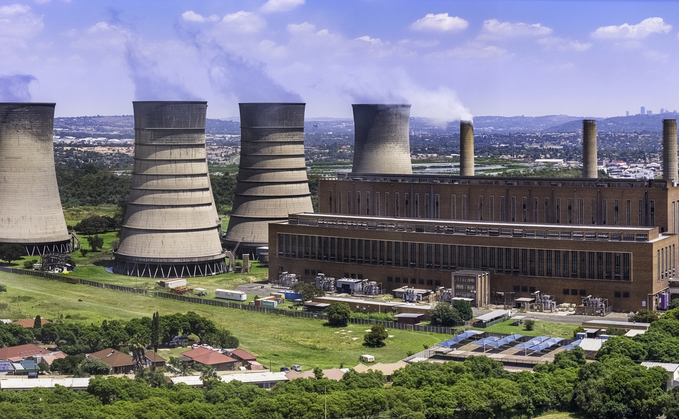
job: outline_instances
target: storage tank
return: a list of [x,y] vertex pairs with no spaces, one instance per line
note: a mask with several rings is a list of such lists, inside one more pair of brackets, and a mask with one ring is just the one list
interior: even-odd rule
[[241,145],[240,164],[232,213],[224,240],[224,246],[238,255],[254,252],[257,247],[268,246],[268,223],[287,220],[290,213],[313,212],[304,157],[304,117],[305,103],[239,103],[241,122]]
[[0,103],[0,244],[17,244],[24,247],[28,255],[35,255],[49,253],[69,253],[74,249],[66,225],[60,199],[55,170],[53,142],[54,103]]
[[218,274],[226,271],[225,254],[222,249],[219,236],[221,224],[215,207],[208,173],[205,140],[206,102],[134,102],[135,136],[135,148],[131,190],[121,234],[120,244],[114,253],[115,259],[113,270],[117,274],[153,277],[188,277]]
[[352,173],[381,174],[412,174],[412,168],[410,156],[409,134],[410,104],[353,104],[353,110],[355,131],[354,150]]

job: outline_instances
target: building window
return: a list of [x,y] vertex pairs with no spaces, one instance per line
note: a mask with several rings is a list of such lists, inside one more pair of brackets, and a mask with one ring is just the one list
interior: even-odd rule
[[494,213],[494,198],[495,197],[491,196],[489,198],[489,219],[490,221],[494,221],[495,220]]
[[555,222],[558,224],[562,223],[561,222],[561,198],[556,198],[555,213]]
[[538,198],[534,198],[533,201],[533,213],[532,218],[534,223],[538,223]]
[[384,212],[386,216],[392,216],[392,214],[390,212],[390,197],[388,192],[387,191],[384,195],[385,208],[385,212]]
[[579,290],[579,295],[582,296],[587,296],[586,290],[582,289]]
[[329,212],[331,213],[335,212],[333,206],[332,191],[329,191],[328,194],[328,204]]
[[596,208],[595,199],[591,199],[590,202],[590,210],[591,224],[594,225],[596,224]]
[[579,202],[578,213],[578,223],[579,225],[583,225],[584,223],[584,198],[580,198],[578,202]]
[[606,225],[607,223],[607,201],[605,198],[603,201],[602,199],[602,204],[601,219],[602,225]]
[[528,292],[528,287],[526,286],[521,286],[521,292]]
[[462,195],[461,199],[461,203],[462,209],[461,207],[462,215],[462,220],[467,220],[467,199],[466,195]]
[[520,292],[520,286],[516,285],[513,286],[513,291],[516,292]]
[[522,197],[522,222],[527,222],[527,199],[526,197]]
[[504,196],[501,196],[500,199],[500,221],[506,221],[506,200]]
[[366,192],[365,194],[366,200],[366,215],[370,215],[371,214],[370,207],[370,192]]
[[568,224],[572,224],[573,223],[572,214],[572,199],[570,198],[568,198],[567,203],[567,220]]
[[381,214],[381,209],[380,194],[379,192],[375,192],[375,214],[376,216],[380,216]]
[[510,212],[510,216],[511,222],[515,222],[516,220],[516,197],[512,196],[511,199]]
[[480,195],[478,197],[478,206],[477,210],[478,216],[478,220],[481,221],[483,220],[483,197],[484,196]]
[[588,278],[591,279],[595,279],[595,252],[588,252]]
[[622,295],[623,298],[629,298],[630,296],[629,292],[623,292]]
[[626,200],[626,225],[629,226],[631,225],[631,200]]
[[536,275],[536,250],[534,249],[530,249],[529,252],[529,273],[532,277]]
[[549,211],[549,198],[545,198],[544,202],[543,221],[545,223],[549,223],[549,215],[548,217]]
[[417,194],[414,194],[414,200],[415,212],[414,217],[416,218],[420,218],[419,199],[419,193],[415,193]]
[[621,292],[619,291],[614,291],[614,298],[621,298]]
[[400,193],[396,192],[395,195],[394,200],[395,198],[394,204],[395,212],[395,216],[399,217],[401,216],[400,205]]
[[655,205],[654,200],[651,200],[650,203],[650,226],[655,226]]
[[564,288],[563,290],[563,294],[565,295],[569,295],[570,294],[570,290],[568,288]]
[[[545,251],[543,250],[539,250],[537,251],[538,259],[538,271],[537,275],[539,276],[543,276],[545,275],[544,266],[544,255]],[[551,264],[551,260],[548,262]],[[552,271],[551,270],[551,266],[550,267],[550,271]],[[552,273],[550,272],[550,277]]]
[[435,215],[435,219],[440,219],[440,196],[439,194],[435,194],[434,210],[435,212],[434,217]]
[[535,293],[536,289],[534,286],[530,286],[532,287],[529,287],[529,292],[531,293]]
[[614,200],[614,225],[618,225],[619,223],[619,202],[618,200]]
[[597,261],[596,263],[597,279],[604,279],[604,253],[602,252],[597,252],[596,255]]
[[643,219],[643,202],[642,200],[638,200],[638,225],[642,226],[646,224],[644,222]]
[[556,277],[560,277],[561,275],[561,251],[557,250],[555,251],[554,252],[554,276]]
[[358,190],[356,193],[357,202],[356,200],[356,214],[360,215],[361,213],[361,194]]
[[571,295],[578,295],[578,290],[576,289],[571,289]]

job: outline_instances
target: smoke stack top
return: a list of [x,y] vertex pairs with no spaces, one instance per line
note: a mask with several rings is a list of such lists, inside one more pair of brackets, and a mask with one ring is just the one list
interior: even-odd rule
[[460,121],[460,176],[474,176],[474,138],[473,125],[471,121],[464,121]]
[[582,177],[584,178],[593,179],[598,177],[597,164],[597,141],[596,120],[583,120],[583,166]]

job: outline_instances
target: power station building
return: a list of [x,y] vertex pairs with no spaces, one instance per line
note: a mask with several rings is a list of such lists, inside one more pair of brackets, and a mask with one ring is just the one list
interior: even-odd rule
[[206,102],[134,102],[135,138],[135,150],[131,189],[121,234],[120,245],[114,252],[115,260],[113,272],[125,275],[155,277],[184,277],[201,276],[222,273],[226,270],[225,255],[220,242],[221,223],[214,203],[209,177],[205,144]]
[[240,103],[241,129],[241,149],[239,169],[233,207],[226,234],[223,239],[226,248],[232,250],[235,254],[250,253],[260,246],[268,246],[268,223],[286,220],[290,213],[313,212],[304,157],[304,117],[305,103]]
[[42,255],[48,253],[70,253],[73,249],[72,238],[68,232],[61,205],[55,170],[53,144],[54,103],[0,103],[0,244],[17,244],[24,247],[28,255]]
[[[319,189],[320,214],[293,214],[287,221],[270,225],[270,276],[273,280],[280,270],[300,274],[304,280],[312,280],[318,272],[337,277],[361,277],[380,282],[387,291],[409,284],[422,288],[451,287],[451,273],[460,270],[478,270],[490,273],[490,294],[504,293],[527,298],[536,291],[553,296],[558,303],[580,303],[583,296],[606,298],[615,311],[664,308],[671,293],[679,293],[672,283],[676,277],[679,213],[676,120],[664,122],[664,178],[660,180],[596,179],[596,127],[593,121],[584,121],[584,147],[587,151],[581,179],[516,178],[352,173],[321,181]],[[461,123],[461,133],[468,127]]]

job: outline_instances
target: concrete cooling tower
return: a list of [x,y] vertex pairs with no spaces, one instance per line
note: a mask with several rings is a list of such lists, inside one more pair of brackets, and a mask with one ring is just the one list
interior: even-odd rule
[[287,220],[289,213],[313,212],[304,157],[304,117],[305,103],[240,103],[241,131],[241,144],[240,165],[232,213],[224,240],[225,247],[233,250],[235,254],[250,253],[258,246],[268,246],[268,223]]
[[54,103],[0,103],[0,244],[18,244],[24,246],[29,255],[52,253],[68,253],[72,251],[71,237],[67,230],[60,199],[55,170],[53,144]]
[[412,169],[410,157],[409,132],[410,105],[398,104],[353,104],[353,108],[355,131],[355,138],[353,164],[352,173],[378,174],[412,174]]
[[220,244],[220,222],[214,203],[208,172],[205,142],[206,102],[134,102],[135,138],[135,148],[132,184],[119,246],[115,253],[114,273],[126,275],[153,277],[183,277],[202,276],[226,272],[225,255]]

